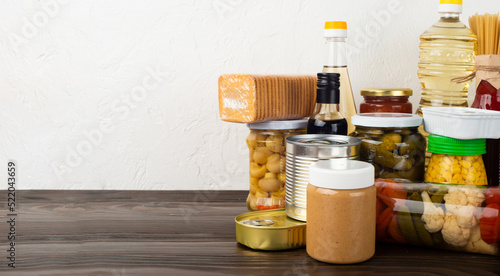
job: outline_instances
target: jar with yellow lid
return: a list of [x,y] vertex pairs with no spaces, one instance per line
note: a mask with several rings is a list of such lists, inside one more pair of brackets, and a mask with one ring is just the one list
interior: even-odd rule
[[369,88],[361,90],[361,94],[364,98],[364,102],[360,103],[360,113],[384,112],[401,113],[412,113],[412,104],[408,100],[412,94],[412,90],[407,88]]
[[247,198],[247,208],[251,211],[285,208],[286,152],[285,138],[294,135],[306,133],[307,124],[307,120],[285,120],[281,121],[269,121],[247,124],[250,132],[246,140],[247,145],[249,149],[249,164],[250,186],[249,194]]
[[429,137],[429,144],[428,151],[432,153],[428,167],[425,176],[425,181],[435,183],[446,184],[487,185],[487,178],[484,163],[482,158],[482,154],[486,153],[486,143],[485,139],[474,139],[466,140],[458,139],[432,134]]

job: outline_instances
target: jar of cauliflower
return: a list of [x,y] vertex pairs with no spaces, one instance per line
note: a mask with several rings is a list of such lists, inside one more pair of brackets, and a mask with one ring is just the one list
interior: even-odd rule
[[482,185],[487,185],[487,179],[485,167],[482,157],[482,154],[486,153],[486,139],[478,139],[462,140],[433,134],[429,136],[429,144],[428,151],[432,153],[428,167],[425,176],[425,181],[434,183],[447,184]]
[[285,138],[294,135],[306,133],[307,124],[307,120],[284,120],[282,121],[269,121],[246,124],[251,131],[247,137],[246,142],[249,149],[249,161],[250,191],[247,200],[247,208],[251,211],[285,208],[286,150]]
[[306,249],[308,254],[313,258],[320,261],[337,264],[349,264],[362,262],[371,258],[375,252],[376,218],[376,189],[374,183],[374,167],[369,163],[354,160],[342,159],[330,159],[328,160],[320,160],[312,164],[309,171],[309,184],[307,188],[307,214]]

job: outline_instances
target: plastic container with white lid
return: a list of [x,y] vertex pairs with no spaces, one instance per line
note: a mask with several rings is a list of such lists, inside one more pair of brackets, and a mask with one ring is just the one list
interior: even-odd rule
[[424,122],[424,129],[427,132],[457,139],[479,139],[483,138],[496,139],[500,138],[500,111],[486,110],[473,108],[459,107],[422,107]]
[[[373,185],[373,174],[374,170],[373,165],[366,162],[351,160],[343,158],[337,159],[329,159],[327,163],[321,160],[311,164],[309,172],[309,182],[314,183],[313,185],[320,188],[335,189],[339,189],[343,190],[348,189],[359,189],[368,187]],[[331,180],[335,178],[335,182]]]
[[356,130],[349,135],[362,140],[360,156],[360,160],[368,162],[375,166],[375,178],[400,178],[415,181],[423,181],[425,170],[425,154],[426,142],[424,137],[419,133],[418,128],[422,123],[422,118],[417,115],[401,113],[364,113],[351,117],[352,123],[356,126]]
[[247,145],[249,149],[249,165],[250,185],[249,194],[246,201],[248,210],[252,211],[285,208],[286,148],[285,139],[290,136],[306,133],[307,123],[307,119],[295,120],[267,121],[247,124],[250,132],[246,140]]
[[344,159],[331,159],[329,160],[319,160],[311,165],[309,171],[309,184],[307,188],[307,219],[306,244],[307,252],[311,257],[324,262],[340,264],[347,264],[361,262],[373,257],[375,250],[376,214],[376,189],[374,183],[374,168],[371,164],[360,161]]

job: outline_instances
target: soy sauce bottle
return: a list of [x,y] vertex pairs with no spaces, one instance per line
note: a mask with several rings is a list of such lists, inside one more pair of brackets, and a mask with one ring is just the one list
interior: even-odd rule
[[339,110],[340,94],[339,88],[340,86],[339,80],[341,75],[337,73],[318,73],[316,105],[312,115],[308,121],[307,130],[307,134],[330,134],[347,135],[348,127],[347,120],[341,115]]

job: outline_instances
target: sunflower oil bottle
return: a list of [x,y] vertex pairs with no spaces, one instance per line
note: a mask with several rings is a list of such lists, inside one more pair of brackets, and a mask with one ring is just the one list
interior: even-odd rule
[[[467,107],[468,89],[472,80],[461,82],[455,81],[452,79],[465,77],[474,72],[474,66],[477,47],[477,37],[466,25],[461,22],[459,17],[462,11],[462,0],[440,0],[439,8],[440,20],[433,25],[420,36],[419,52],[418,75],[422,89],[421,94],[421,98],[417,112],[418,115],[422,116],[421,107],[426,106],[463,106]],[[427,139],[428,134],[423,131],[423,126],[421,126],[421,131]],[[430,155],[427,153],[427,160]]]

